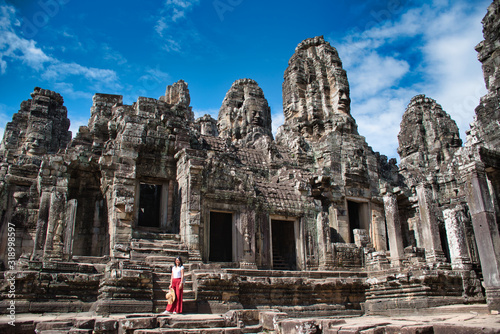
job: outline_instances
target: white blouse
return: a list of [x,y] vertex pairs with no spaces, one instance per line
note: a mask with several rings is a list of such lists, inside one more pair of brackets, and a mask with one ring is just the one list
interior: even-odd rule
[[180,278],[182,277],[181,272],[184,268],[184,266],[180,266],[180,267],[175,266],[172,268],[172,272],[173,278]]

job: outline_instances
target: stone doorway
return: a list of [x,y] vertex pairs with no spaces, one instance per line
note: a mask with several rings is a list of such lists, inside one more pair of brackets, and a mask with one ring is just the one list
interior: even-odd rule
[[272,230],[272,249],[273,261],[272,270],[297,270],[296,242],[295,237],[295,222],[291,221],[277,220],[271,220]]
[[232,252],[233,246],[232,225],[233,216],[231,213],[217,212],[210,212],[210,220],[209,243],[209,261],[214,262],[232,262],[233,260]]
[[354,229],[364,229],[369,232],[369,202],[360,202],[353,200],[347,200],[348,213],[349,225],[349,243],[354,243]]
[[139,191],[139,210],[138,217],[137,226],[141,227],[145,227],[160,228],[160,219],[162,196],[162,186],[158,185],[145,183],[141,183]]

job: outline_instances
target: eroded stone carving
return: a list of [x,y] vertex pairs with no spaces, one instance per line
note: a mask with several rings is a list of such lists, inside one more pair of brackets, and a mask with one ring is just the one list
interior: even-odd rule
[[271,131],[271,112],[262,90],[254,80],[248,79],[242,79],[234,82],[223,101],[219,112],[218,121],[218,130],[220,138],[228,139],[235,143],[246,144],[252,145],[261,140],[271,141],[273,137]]

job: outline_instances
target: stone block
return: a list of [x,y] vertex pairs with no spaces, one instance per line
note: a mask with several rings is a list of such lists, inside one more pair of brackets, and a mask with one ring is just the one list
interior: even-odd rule
[[150,329],[155,328],[157,323],[156,318],[157,317],[142,317],[138,318],[130,318],[122,319],[119,321],[118,328],[118,333],[128,333],[131,331],[138,329]]
[[259,322],[265,330],[273,330],[277,331],[278,329],[278,322],[284,319],[288,318],[288,314],[280,312],[271,311],[269,312],[261,312],[259,315]]
[[67,332],[70,333],[75,333],[88,334],[92,334],[93,332],[93,330],[91,329],[84,329],[76,328],[72,328]]
[[14,327],[6,322],[4,323],[0,323],[0,332],[6,334],[31,334],[35,332],[36,324],[31,320],[28,321],[16,320],[15,325]]
[[441,324],[437,324],[433,326],[434,333],[445,334],[495,334],[500,333],[500,329],[497,327],[473,326],[459,325]]
[[68,330],[73,327],[73,323],[69,321],[51,321],[49,322],[42,322],[37,324],[36,327],[36,331],[38,332],[50,330],[62,330],[60,329]]
[[338,326],[346,323],[346,321],[342,319],[318,319],[319,329],[323,331],[335,328],[335,326]]
[[278,322],[278,326],[280,333],[293,334],[308,334],[321,333],[318,323],[314,320],[310,319],[287,319]]
[[118,320],[108,319],[103,318],[105,319],[96,319],[94,327],[94,332],[97,333],[117,333],[118,325]]

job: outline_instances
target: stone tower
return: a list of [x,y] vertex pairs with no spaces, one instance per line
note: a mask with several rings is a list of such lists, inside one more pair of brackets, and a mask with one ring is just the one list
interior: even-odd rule
[[0,152],[5,156],[24,154],[39,156],[56,153],[60,149],[64,149],[71,139],[71,132],[68,131],[70,125],[70,121],[67,117],[67,108],[63,105],[64,101],[60,94],[47,90],[36,87],[31,94],[32,99],[25,101],[21,104],[20,109],[15,115],[12,121],[7,124],[3,141],[0,147]]
[[401,165],[407,165],[423,169],[430,168],[431,170],[444,162],[449,161],[457,149],[461,146],[462,142],[459,137],[459,131],[457,125],[436,101],[423,95],[418,95],[412,98],[403,116],[398,137],[399,143],[398,152],[401,158]]
[[346,73],[342,66],[337,50],[320,36],[304,40],[296,47],[294,55],[289,59],[289,65],[284,74],[283,91],[283,107],[285,119],[285,128],[300,134],[307,140],[316,140],[326,133],[333,129],[349,133],[356,133],[356,127],[350,113],[350,107],[349,86]]
[[271,113],[270,108],[262,90],[254,80],[248,79],[242,79],[234,82],[224,98],[219,112],[218,121],[218,130],[220,138],[228,139],[235,143],[248,144],[253,144],[260,139],[270,141],[272,140],[271,120]]

